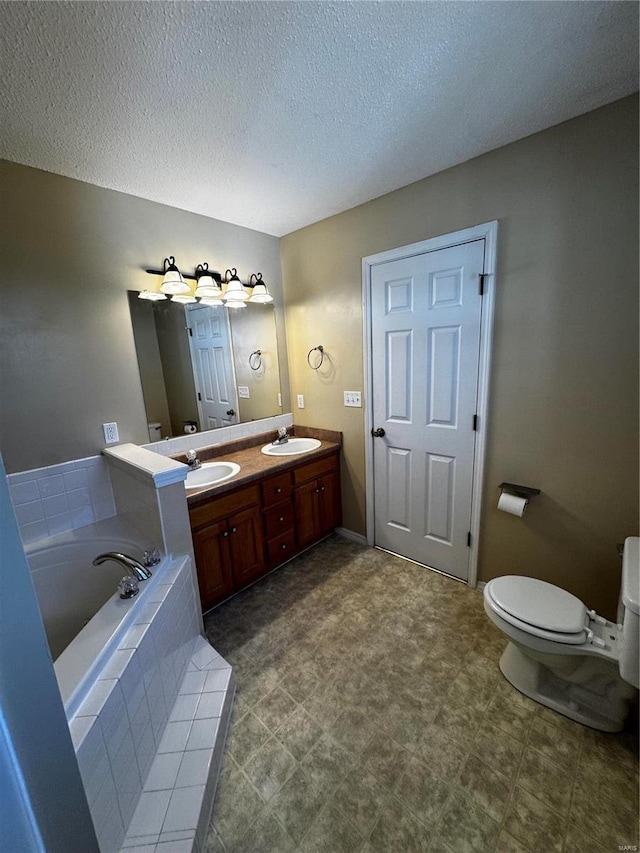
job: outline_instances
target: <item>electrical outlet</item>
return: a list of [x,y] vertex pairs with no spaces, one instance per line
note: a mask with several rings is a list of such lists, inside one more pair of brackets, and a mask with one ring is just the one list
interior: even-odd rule
[[304,395],[302,394],[298,394],[297,397],[297,405],[299,409],[304,409],[305,407],[304,399]]
[[113,422],[114,423],[106,423],[102,425],[103,429],[104,437],[106,443],[109,444],[117,443],[119,441],[119,437],[117,423]]
[[249,387],[247,386],[238,386],[238,396],[239,398],[248,399],[250,398],[250,394]]
[[344,407],[362,407],[361,395],[361,391],[344,391]]

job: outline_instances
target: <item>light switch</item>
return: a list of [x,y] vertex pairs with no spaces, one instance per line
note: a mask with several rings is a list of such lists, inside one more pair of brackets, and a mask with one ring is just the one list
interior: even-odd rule
[[304,409],[305,405],[304,400],[304,395],[302,394],[298,394],[297,397],[297,405],[299,409]]
[[238,396],[239,398],[248,399],[250,398],[250,394],[249,387],[247,386],[238,386]]
[[361,391],[344,391],[344,407],[362,407],[361,396]]

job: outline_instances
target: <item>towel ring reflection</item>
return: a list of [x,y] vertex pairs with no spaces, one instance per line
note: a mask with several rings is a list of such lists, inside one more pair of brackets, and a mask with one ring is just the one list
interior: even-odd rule
[[[309,350],[307,357],[307,361],[309,366],[314,370],[318,370],[322,366],[324,359],[324,349],[322,345],[319,345]],[[311,352],[318,351],[320,355],[318,362],[315,366],[311,362]]]
[[258,349],[250,354],[249,359],[249,365],[252,370],[257,371],[262,367],[262,352]]

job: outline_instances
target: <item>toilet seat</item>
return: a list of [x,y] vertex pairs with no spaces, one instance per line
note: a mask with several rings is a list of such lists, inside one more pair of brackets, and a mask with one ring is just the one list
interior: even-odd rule
[[506,576],[492,579],[485,588],[491,607],[502,619],[525,632],[553,642],[575,645],[585,643],[588,637],[587,629],[588,611],[584,604],[569,592],[546,582],[531,578],[519,576]]

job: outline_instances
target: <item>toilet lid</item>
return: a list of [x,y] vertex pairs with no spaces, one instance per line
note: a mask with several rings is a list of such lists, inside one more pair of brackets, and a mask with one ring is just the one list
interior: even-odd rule
[[564,634],[575,634],[584,630],[587,610],[581,601],[570,593],[554,585],[536,579],[519,576],[505,576],[494,579],[491,584],[491,594],[493,599],[505,612],[526,623],[544,630]]

